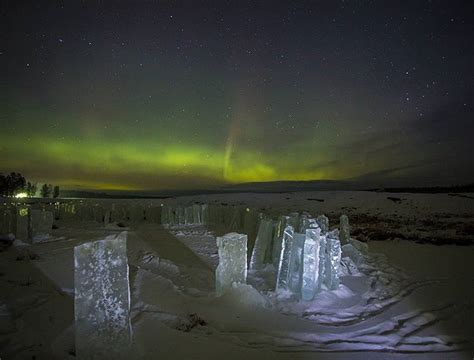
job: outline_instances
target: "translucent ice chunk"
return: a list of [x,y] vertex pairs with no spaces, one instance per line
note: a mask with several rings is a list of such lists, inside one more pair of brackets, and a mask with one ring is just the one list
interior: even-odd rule
[[302,215],[300,219],[300,228],[299,232],[305,234],[306,229],[310,229],[319,228],[319,226],[315,219],[310,217],[311,216],[303,215]]
[[368,244],[355,239],[351,239],[349,243],[353,246],[362,253],[362,254],[367,255],[369,250],[368,249]]
[[289,272],[288,283],[288,288],[294,293],[299,295],[301,292],[302,281],[303,263],[303,252],[305,239],[306,235],[299,233],[295,233],[293,239],[290,260]]
[[26,207],[21,206],[17,208],[16,221],[16,239],[24,240],[28,240],[28,217],[29,209]]
[[216,270],[216,294],[219,296],[223,294],[227,289],[231,288],[233,283],[246,284],[247,272],[247,234],[230,233],[221,237],[217,237],[217,242],[219,258],[219,264]]
[[209,224],[209,208],[207,204],[202,204],[201,207],[201,222],[204,226],[205,225]]
[[29,238],[33,243],[35,242],[44,240],[48,238],[53,226],[53,213],[49,211],[45,211],[36,209],[30,209],[29,214]]
[[342,246],[342,252],[344,257],[348,257],[353,261],[356,266],[359,266],[364,260],[364,255],[351,244],[346,244]]
[[274,231],[272,247],[272,262],[275,268],[278,269],[279,262],[281,253],[283,236],[284,235],[284,231],[287,225],[289,217],[287,216],[280,216],[274,227]]
[[260,223],[254,247],[252,253],[250,264],[250,269],[257,269],[262,268],[265,263],[271,262],[271,245],[273,233],[273,223],[271,219],[267,218],[263,218]]
[[125,207],[121,205],[115,204],[113,204],[112,207],[111,211],[111,215],[110,220],[114,222],[119,222],[128,220],[127,219],[127,212]]
[[145,217],[147,222],[158,223],[159,223],[161,218],[161,214],[162,208],[159,206],[154,206],[152,207],[147,207],[145,210]]
[[294,230],[291,225],[287,225],[284,230],[282,241],[281,252],[279,259],[278,273],[277,278],[276,289],[287,290],[289,289],[288,285],[289,279],[289,275],[291,254],[292,246],[293,248]]
[[176,224],[176,216],[175,209],[169,206],[164,206],[161,216],[161,221],[162,225],[165,225],[172,226]]
[[327,257],[327,242],[326,235],[321,235],[320,238],[320,242],[319,263],[319,272],[320,280],[322,280],[317,283],[320,289],[323,284],[324,280],[326,276],[327,271],[326,266],[328,260]]
[[178,207],[176,210],[176,221],[174,225],[183,225],[187,222],[185,220],[186,218],[185,213],[185,209],[182,207]]
[[326,233],[329,231],[329,219],[324,215],[319,215],[316,219],[317,222],[321,230],[321,234],[325,234]]
[[229,230],[234,231],[242,231],[243,229],[243,212],[241,208],[236,206],[229,208],[226,222],[226,226]]
[[201,206],[198,204],[193,204],[192,208],[193,216],[193,224],[201,224],[202,222],[201,216],[202,216],[201,210]]
[[320,268],[319,264],[320,260],[320,228],[315,229],[307,229],[305,232],[305,238],[303,254],[302,284],[301,291],[301,295],[302,299],[307,301],[312,300],[319,289],[321,280],[320,277]]
[[120,359],[127,358],[126,354],[131,341],[129,273],[127,257],[127,233],[123,232],[116,237],[110,236],[103,240],[83,244],[75,247],[74,252],[75,273],[74,277],[75,285],[75,331],[76,353],[77,358],[94,359]]
[[111,222],[111,218],[112,216],[111,211],[106,211],[103,218],[104,227],[107,227]]
[[326,252],[327,256],[326,261],[326,267],[325,282],[327,287],[332,290],[337,288],[339,285],[339,272],[341,261],[341,244],[339,239],[339,235],[337,230],[327,233],[326,242]]
[[347,244],[349,243],[350,239],[350,228],[348,216],[344,214],[340,216],[340,230],[339,228],[340,234],[340,240],[342,245]]
[[300,218],[299,220],[300,216],[299,213],[295,212],[293,212],[289,214],[289,217],[288,224],[292,226],[295,232],[296,232],[299,230]]
[[188,225],[194,224],[193,210],[193,206],[187,206],[189,207],[185,207],[184,212],[185,210],[185,224]]
[[0,235],[7,235],[16,233],[14,228],[15,226],[14,219],[14,212],[12,211],[8,208],[5,208],[0,210]]
[[249,208],[244,209],[243,224],[243,231],[248,237],[248,243],[249,249],[254,247],[257,233],[258,225],[260,217],[257,211]]

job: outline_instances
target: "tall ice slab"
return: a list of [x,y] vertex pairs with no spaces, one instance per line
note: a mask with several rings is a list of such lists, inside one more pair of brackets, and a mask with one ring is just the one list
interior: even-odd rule
[[350,229],[349,220],[347,216],[347,215],[344,214],[340,216],[340,227],[339,232],[340,240],[342,245],[347,244],[350,242]]
[[216,294],[219,296],[223,294],[227,289],[231,287],[233,283],[237,283],[246,284],[247,274],[247,234],[229,233],[216,239],[218,248],[219,264],[216,270]]
[[129,272],[127,254],[127,233],[123,232],[116,237],[112,235],[103,240],[83,244],[75,247],[74,251],[75,273],[75,333],[76,355],[79,359],[126,359],[131,340]]

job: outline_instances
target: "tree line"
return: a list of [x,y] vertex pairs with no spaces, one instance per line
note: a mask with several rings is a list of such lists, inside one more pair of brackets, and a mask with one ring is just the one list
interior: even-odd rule
[[[24,193],[28,197],[32,197],[36,196],[38,189],[37,183],[33,183],[29,181],[26,181],[25,177],[19,173],[13,172],[7,175],[0,174],[0,196],[7,197],[14,197],[20,194]],[[44,198],[51,198],[49,197],[57,198],[60,194],[60,190],[59,186],[54,186],[54,188],[52,184],[48,184],[44,183],[40,190],[40,196]]]

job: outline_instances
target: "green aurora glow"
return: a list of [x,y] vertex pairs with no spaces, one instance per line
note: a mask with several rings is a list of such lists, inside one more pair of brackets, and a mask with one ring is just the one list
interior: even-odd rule
[[73,189],[146,190],[211,188],[235,183],[287,180],[355,180],[374,185],[423,185],[464,183],[473,180],[474,159],[471,155],[473,58],[469,22],[463,18],[469,9],[453,8],[443,27],[437,14],[446,11],[433,5],[401,4],[391,9],[382,2],[372,5],[337,3],[296,5],[254,2],[209,8],[206,4],[175,6],[173,2],[143,2],[117,5],[77,3],[22,6],[9,2],[5,48],[0,49],[2,80],[0,84],[0,172],[19,171],[31,181],[49,182]]

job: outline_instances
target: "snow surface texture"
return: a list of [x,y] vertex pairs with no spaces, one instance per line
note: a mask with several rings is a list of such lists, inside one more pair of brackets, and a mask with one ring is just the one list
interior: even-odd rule
[[103,240],[83,244],[75,247],[74,252],[75,274],[74,278],[75,288],[75,347],[77,357],[81,359],[108,359],[127,358],[131,337],[131,329],[129,313],[130,307],[129,273],[127,257],[127,233],[123,232],[116,237],[110,236]]
[[[407,352],[451,351],[472,346],[472,339],[441,334],[435,335],[420,335],[424,329],[437,324],[456,310],[450,305],[442,305],[422,310],[410,310],[389,318],[381,316],[414,292],[440,281],[436,280],[417,281],[411,279],[401,270],[389,265],[385,256],[380,254],[364,254],[351,245],[345,245],[345,249],[351,249],[350,254],[342,253],[341,284],[336,290],[317,293],[312,301],[299,301],[292,292],[278,291],[271,291],[274,270],[271,265],[267,269],[267,273],[259,271],[250,271],[248,283],[255,287],[265,299],[262,303],[261,316],[257,321],[258,329],[252,329],[256,321],[248,323],[248,333],[240,328],[239,333],[229,332],[230,337],[238,337],[240,341],[254,347],[264,346],[280,351],[306,351],[310,350],[327,351],[384,351]],[[270,320],[270,314],[291,316],[278,322],[278,327],[270,327],[263,322],[270,321],[275,325],[275,320]],[[357,257],[359,264],[359,270],[352,259]],[[300,323],[303,319],[310,320],[310,323]],[[362,321],[370,326],[361,326]],[[241,322],[239,327],[246,328]]]

